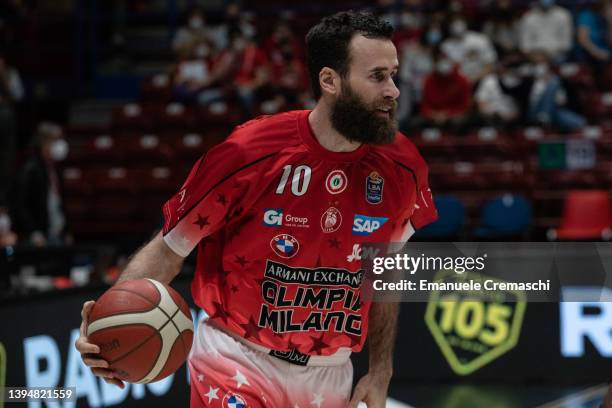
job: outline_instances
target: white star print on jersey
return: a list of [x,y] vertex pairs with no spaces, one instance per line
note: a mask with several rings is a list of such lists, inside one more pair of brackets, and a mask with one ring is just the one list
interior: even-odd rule
[[203,394],[208,398],[208,403],[215,399],[219,399],[219,397],[217,395],[219,388],[214,388],[211,386],[209,387],[209,391],[207,394]]
[[314,398],[312,402],[310,403],[317,406],[317,408],[321,408],[322,402],[323,404],[324,399],[322,395],[317,393],[314,393],[313,396]]
[[233,377],[231,378],[235,380],[237,384],[237,388],[241,388],[240,387],[245,384],[247,385],[250,385],[246,377],[238,370],[236,370],[236,375]]

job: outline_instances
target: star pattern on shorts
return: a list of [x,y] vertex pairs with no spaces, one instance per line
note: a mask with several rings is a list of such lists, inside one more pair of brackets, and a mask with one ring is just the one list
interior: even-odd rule
[[243,256],[235,255],[235,262],[239,264],[240,266],[244,268],[249,261],[247,261],[245,256]]
[[227,203],[227,200],[224,194],[218,194],[218,198],[217,198],[216,202],[222,204],[224,207]]
[[325,334],[324,332],[320,337],[310,337],[313,342],[313,344],[310,349],[310,353],[316,353],[320,351],[329,346],[328,344],[323,341],[323,338]]
[[261,341],[259,331],[260,333],[261,328],[255,324],[255,322],[252,316],[251,315],[248,322],[243,324],[239,324],[245,331],[245,333],[243,337],[248,340],[248,339],[252,337],[258,341]]
[[340,244],[341,242],[335,237],[329,239],[328,240],[331,249],[332,248],[338,249],[340,248]]
[[210,225],[209,220],[208,222],[209,216],[204,216],[204,217],[200,214],[197,215],[198,219],[192,224],[197,225],[201,231],[205,226]]
[[219,398],[217,395],[219,388],[214,388],[211,386],[209,386],[209,390],[207,394],[204,394],[204,396],[208,397],[208,403],[210,404],[212,400],[216,399],[220,399]]
[[311,404],[317,406],[317,408],[320,408],[324,400],[323,396],[321,394],[317,393],[313,393],[313,401],[311,401]]
[[242,385],[250,385],[246,377],[238,370],[236,370],[236,373],[234,377],[231,378],[234,380],[235,380],[237,385],[236,385],[239,390]]
[[202,374],[198,374],[197,378],[199,382],[202,382],[204,378],[204,375]]
[[229,316],[221,303],[215,302],[213,302],[213,306],[215,307],[215,313],[209,317],[212,319],[218,318],[221,319],[226,325],[228,320]]

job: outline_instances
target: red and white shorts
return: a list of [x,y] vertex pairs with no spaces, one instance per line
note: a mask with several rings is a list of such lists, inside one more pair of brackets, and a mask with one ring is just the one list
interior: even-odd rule
[[331,357],[311,357],[305,365],[302,358],[301,365],[286,361],[290,356],[275,357],[266,349],[213,327],[207,320],[199,323],[189,361],[191,384],[191,408],[209,407],[222,408],[345,408],[349,403],[352,386],[353,370],[349,351],[338,353]]

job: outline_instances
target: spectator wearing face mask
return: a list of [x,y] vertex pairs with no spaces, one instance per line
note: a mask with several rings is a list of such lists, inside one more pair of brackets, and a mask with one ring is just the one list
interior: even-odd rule
[[510,124],[518,118],[519,112],[517,105],[513,98],[507,93],[501,78],[495,70],[485,76],[480,82],[475,93],[474,98],[479,118],[480,125],[493,126],[505,126]]
[[448,128],[461,132],[468,122],[471,103],[471,86],[467,78],[463,76],[451,59],[442,51],[438,49],[434,52],[434,71],[425,78],[421,107],[421,114],[424,120],[420,125]]
[[26,162],[19,172],[16,181],[14,199],[12,205],[16,230],[19,236],[36,246],[44,246],[48,244],[60,244],[65,243],[66,235],[66,222],[62,206],[60,181],[57,169],[57,164],[66,158],[68,153],[68,144],[64,137],[62,128],[56,124],[48,122],[44,122],[39,125],[33,141],[36,151],[32,158]]
[[172,42],[172,47],[175,53],[181,58],[191,55],[193,51],[197,46],[204,45],[208,46],[212,43],[210,31],[206,24],[205,16],[202,10],[198,8],[194,8],[188,13],[186,25],[180,28],[176,33]]
[[481,33],[468,30],[467,22],[463,16],[459,15],[451,20],[450,29],[450,37],[443,42],[441,47],[445,54],[455,63],[459,65],[462,74],[466,76],[472,84],[476,83],[489,72],[497,60],[497,54],[491,42],[487,36]]
[[501,59],[512,58],[519,51],[519,34],[520,30],[519,21],[517,14],[511,0],[497,0],[488,19],[484,24],[483,29],[483,33],[492,40],[494,46]]
[[580,57],[587,62],[599,66],[611,60],[612,44],[612,0],[600,0],[595,4],[580,11],[577,18],[577,40],[580,47]]
[[575,131],[581,129],[587,125],[586,119],[582,116],[568,108],[568,99],[567,92],[558,76],[551,70],[549,61],[544,53],[532,55],[534,63],[531,68],[533,72],[533,80],[529,94],[528,111],[528,120],[532,123],[557,130],[562,131]]
[[555,0],[540,0],[535,3],[533,8],[523,15],[520,24],[521,28],[520,35],[520,49],[524,54],[545,53],[552,62],[556,64],[564,61],[573,44],[573,22],[570,12],[566,9],[557,5]]

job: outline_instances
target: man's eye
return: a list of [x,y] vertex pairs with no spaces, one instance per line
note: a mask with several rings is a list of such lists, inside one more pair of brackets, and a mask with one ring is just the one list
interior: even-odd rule
[[373,78],[378,81],[382,81],[385,78],[383,74],[381,73],[374,73],[376,74],[372,75]]

